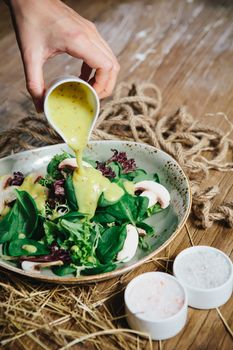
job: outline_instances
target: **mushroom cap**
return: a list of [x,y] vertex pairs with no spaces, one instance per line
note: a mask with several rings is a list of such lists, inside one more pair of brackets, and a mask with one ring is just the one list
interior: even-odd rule
[[148,180],[144,180],[135,184],[135,191],[140,190],[141,190],[144,192],[141,194],[142,196],[145,191],[153,192],[157,197],[157,203],[158,201],[163,209],[164,209],[169,206],[170,202],[170,195],[167,189],[162,185],[156,182]]
[[[76,158],[67,158],[65,159],[59,163],[58,168],[61,169],[62,169],[66,168],[73,169],[77,168],[77,163]],[[82,162],[83,166],[88,167],[93,167],[90,164],[84,161]]]

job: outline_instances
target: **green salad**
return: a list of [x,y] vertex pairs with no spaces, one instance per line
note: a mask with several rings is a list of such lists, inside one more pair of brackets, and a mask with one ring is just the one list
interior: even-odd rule
[[43,268],[50,268],[56,275],[63,276],[73,274],[74,276],[91,275],[112,271],[122,263],[129,261],[135,257],[137,249],[149,249],[150,237],[155,235],[154,228],[144,221],[169,206],[170,196],[165,187],[161,185],[157,174],[151,174],[137,167],[134,159],[128,159],[126,153],[113,150],[113,156],[104,162],[87,159],[83,162],[84,166],[95,168],[112,183],[117,184],[122,190],[121,196],[116,200],[110,201],[104,196],[104,192],[100,193],[95,211],[92,217],[80,211],[78,194],[74,187],[73,174],[74,170],[77,166],[75,158],[71,154],[64,152],[54,156],[48,165],[46,174],[32,173],[26,176],[20,172],[0,177],[1,194],[0,199],[0,242],[2,246],[2,259],[12,260],[20,267],[26,271],[40,273]]

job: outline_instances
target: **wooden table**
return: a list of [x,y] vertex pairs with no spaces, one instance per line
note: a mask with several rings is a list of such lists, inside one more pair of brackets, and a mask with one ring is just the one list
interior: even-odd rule
[[[119,81],[150,81],[157,84],[161,89],[163,96],[164,113],[175,111],[177,107],[184,104],[188,106],[188,110],[198,119],[227,130],[229,127],[224,119],[220,117],[208,117],[204,114],[208,112],[214,113],[221,111],[227,114],[233,122],[232,112],[233,100],[233,2],[220,0],[156,0],[117,0],[86,0],[72,1],[65,1],[85,17],[95,22],[100,32],[110,45],[117,56],[121,65]],[[26,91],[21,60],[10,21],[7,8],[1,2],[0,10],[0,130],[10,128],[21,118],[33,111],[32,103]],[[222,349],[233,349],[232,340],[215,310],[205,311],[190,309],[188,323],[184,330],[177,336],[163,343],[163,349]],[[218,224],[207,230],[198,229],[189,223],[189,228],[195,244],[202,244],[211,245],[221,249],[233,258],[233,231]],[[79,74],[80,63],[66,55],[60,55],[46,64],[45,71],[46,82],[48,82],[57,75],[65,73]],[[216,200],[216,205],[220,201],[232,199],[233,195],[233,187],[232,174],[220,174],[215,172],[209,180],[210,184],[218,183],[221,188],[221,194]],[[170,247],[170,254],[173,258],[180,250],[190,245],[185,228]],[[229,325],[233,327],[233,299],[220,308]],[[158,349],[158,343],[154,342],[154,349]]]

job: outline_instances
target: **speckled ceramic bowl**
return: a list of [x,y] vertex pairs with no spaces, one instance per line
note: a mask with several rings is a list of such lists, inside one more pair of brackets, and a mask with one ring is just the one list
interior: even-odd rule
[[[26,272],[16,266],[14,263],[0,259],[0,266],[25,276],[48,282],[74,284],[98,281],[111,278],[124,273],[142,264],[147,260],[154,256],[167,246],[177,235],[180,231],[188,217],[191,206],[191,194],[188,180],[183,171],[174,159],[164,152],[148,145],[131,142],[117,141],[95,141],[90,142],[85,154],[95,160],[103,161],[109,158],[112,154],[111,149],[115,149],[126,152],[129,158],[134,158],[138,167],[145,169],[148,172],[158,172],[161,183],[169,190],[171,197],[171,204],[168,208],[148,219],[148,223],[154,226],[157,235],[151,241],[151,246],[150,251],[138,250],[134,258],[130,261],[126,263],[122,263],[119,268],[113,271],[92,276],[83,276],[75,278],[71,276],[59,277],[55,275],[49,270],[44,269],[40,275]],[[26,174],[31,172],[38,171],[45,172],[47,164],[54,155],[65,150],[71,152],[66,144],[58,144],[16,154],[0,160],[0,175],[8,174],[14,171],[20,171]]]

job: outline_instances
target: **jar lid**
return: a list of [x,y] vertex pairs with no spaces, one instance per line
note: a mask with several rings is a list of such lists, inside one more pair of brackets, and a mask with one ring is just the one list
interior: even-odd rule
[[209,309],[218,307],[226,303],[231,296],[233,287],[233,270],[232,263],[229,257],[219,249],[207,246],[193,246],[182,251],[176,258],[173,265],[173,272],[176,278],[183,284],[187,291],[188,297],[188,305],[195,308],[202,309]]

